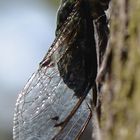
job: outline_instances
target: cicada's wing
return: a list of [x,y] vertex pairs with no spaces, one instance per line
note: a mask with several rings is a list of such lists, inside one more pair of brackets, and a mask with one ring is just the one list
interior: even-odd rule
[[92,112],[90,108],[92,108],[89,105],[89,103],[88,96],[82,103],[79,108],[67,124],[64,129],[63,128],[61,132],[60,130],[60,132],[55,138],[55,139],[60,140],[75,140],[79,138],[85,129],[92,115]]
[[61,139],[63,134],[66,138],[67,139],[69,135],[72,140],[75,137],[80,133],[89,120],[90,116],[91,113],[89,108],[85,102],[84,101],[78,110],[69,121],[67,124],[66,122],[62,125],[58,125],[62,122],[64,122],[69,115],[80,100],[75,95],[74,97],[74,92],[66,86],[63,81],[59,74],[58,69],[55,67],[50,67],[46,68],[44,67],[40,69],[32,76],[32,77],[29,81],[20,95],[19,95],[16,106],[16,112],[14,118],[14,139],[17,140],[50,140],[60,133],[60,135]]
[[85,85],[83,89],[81,88],[80,96],[76,96],[75,90],[69,88],[67,84],[64,82],[64,78],[60,75],[60,71],[58,67],[58,63],[65,59],[66,60],[65,56],[70,46],[75,39],[79,28],[80,17],[78,11],[74,9],[68,20],[64,25],[66,26],[61,30],[61,33],[54,42],[50,50],[42,62],[38,70],[31,78],[19,96],[16,105],[16,109],[14,117],[14,127],[13,134],[14,140],[40,140],[63,139],[69,139],[74,140],[83,130],[87,124],[91,116],[91,110],[87,104],[84,100],[90,88],[89,86]]

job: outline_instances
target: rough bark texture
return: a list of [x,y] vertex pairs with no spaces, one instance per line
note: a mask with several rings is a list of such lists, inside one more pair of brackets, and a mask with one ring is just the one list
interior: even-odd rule
[[111,67],[106,75],[105,80],[103,84],[102,91],[102,118],[101,122],[102,138],[104,140],[140,140],[140,0],[113,0],[112,3],[111,27],[110,42],[110,47],[108,58],[109,63]]

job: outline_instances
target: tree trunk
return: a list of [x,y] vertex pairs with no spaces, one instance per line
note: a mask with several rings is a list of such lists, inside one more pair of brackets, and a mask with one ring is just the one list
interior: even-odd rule
[[140,80],[140,13],[140,0],[113,0],[111,6],[112,6],[111,17],[111,28],[109,48],[108,56],[107,60],[109,65],[106,66],[109,70],[105,77],[102,88],[101,93],[102,91],[102,107],[101,130],[102,140],[139,140],[140,138]]

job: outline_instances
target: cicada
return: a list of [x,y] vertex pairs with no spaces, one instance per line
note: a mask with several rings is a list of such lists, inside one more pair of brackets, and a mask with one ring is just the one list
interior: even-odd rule
[[91,95],[87,96],[93,87],[97,73],[97,58],[95,38],[93,22],[93,15],[91,5],[91,0],[63,0],[58,13],[56,35],[56,37],[49,50],[41,62],[38,69],[31,77],[19,95],[17,100],[15,112],[14,116],[13,139],[16,140],[53,140],[51,139],[60,140],[75,140],[79,137],[86,127],[92,115],[92,111],[91,107],[90,96]]

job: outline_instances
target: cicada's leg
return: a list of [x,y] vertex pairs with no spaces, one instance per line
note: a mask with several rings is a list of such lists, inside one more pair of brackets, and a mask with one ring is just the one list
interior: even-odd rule
[[102,89],[102,83],[100,79],[99,81],[99,77],[103,77],[101,75],[101,73],[105,73],[106,70],[105,69],[102,64],[105,58],[105,55],[108,47],[109,33],[108,22],[108,18],[107,18],[105,10],[107,10],[108,9],[110,0],[108,0],[102,1],[102,0],[98,2],[96,0],[96,3],[97,7],[95,11],[93,11],[93,22],[95,34],[96,47],[97,57],[98,68],[96,84],[97,99],[96,104],[97,115],[100,122],[101,115],[101,111],[102,95],[101,91],[102,93],[101,87]]

